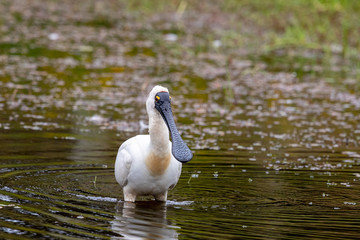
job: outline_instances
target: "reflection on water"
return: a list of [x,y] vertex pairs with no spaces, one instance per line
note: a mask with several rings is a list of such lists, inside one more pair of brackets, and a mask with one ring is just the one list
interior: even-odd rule
[[111,228],[114,232],[118,233],[123,236],[123,239],[178,239],[178,234],[176,230],[177,227],[173,226],[167,218],[167,207],[165,203],[153,202],[155,201],[138,202],[134,203],[119,201],[116,207],[116,211],[115,220],[111,224]]

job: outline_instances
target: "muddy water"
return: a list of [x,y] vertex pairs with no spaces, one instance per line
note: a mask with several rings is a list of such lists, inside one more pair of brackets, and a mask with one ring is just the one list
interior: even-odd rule
[[[200,32],[209,31],[206,18],[180,31],[174,19],[163,20],[167,15],[153,18],[148,25],[140,24],[127,15],[116,14],[106,18],[101,14],[104,9],[99,6],[98,13],[86,4],[80,10],[68,2],[59,9],[54,2],[48,5],[35,1],[25,5],[20,1],[11,1],[1,5],[2,21],[0,50],[0,238],[9,239],[43,238],[64,239],[82,238],[93,239],[132,239],[138,237],[146,239],[233,239],[238,238],[271,239],[346,239],[357,238],[359,233],[360,157],[360,128],[359,124],[360,98],[358,93],[357,68],[348,69],[348,65],[340,61],[337,55],[326,56],[321,52],[303,49],[283,49],[254,56],[205,44]],[[145,107],[146,94],[155,83],[167,86],[172,94],[173,110],[179,131],[194,153],[194,160],[184,165],[181,178],[175,189],[169,192],[168,200],[164,205],[145,198],[135,204],[122,202],[122,191],[114,179],[114,163],[118,147],[129,137],[146,132],[147,117]],[[183,23],[187,25],[195,17],[190,15]]]

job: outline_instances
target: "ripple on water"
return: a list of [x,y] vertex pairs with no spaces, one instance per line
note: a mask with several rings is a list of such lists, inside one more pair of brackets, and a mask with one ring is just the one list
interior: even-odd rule
[[[54,147],[51,133],[50,138],[38,139],[32,148],[26,148],[16,157],[8,157],[2,160],[2,169],[8,169],[0,175],[1,226],[10,229],[20,229],[23,235],[40,237],[45,236],[56,238],[61,236],[91,238],[130,236],[151,238],[153,232],[157,239],[182,238],[228,238],[252,236],[263,238],[270,235],[280,239],[283,235],[302,238],[311,235],[326,238],[350,238],[354,236],[350,230],[358,224],[355,214],[359,207],[356,196],[360,195],[359,182],[359,165],[357,151],[306,151],[299,148],[272,148],[262,151],[264,145],[259,142],[248,147],[227,151],[198,150],[192,162],[183,166],[183,174],[176,188],[169,192],[169,199],[164,205],[153,201],[145,201],[132,204],[117,201],[122,198],[121,191],[113,176],[113,164],[118,143],[114,144],[114,153],[101,145],[103,139],[94,140],[89,150],[89,141],[86,136],[77,135],[70,141],[64,137],[56,139],[59,148]],[[42,150],[45,144],[58,151],[47,151],[48,155],[44,155]],[[81,152],[69,151],[69,142]],[[22,146],[21,138],[13,140]],[[333,233],[333,228],[342,230]],[[246,142],[238,145],[246,147]],[[4,229],[7,234],[11,232]]]

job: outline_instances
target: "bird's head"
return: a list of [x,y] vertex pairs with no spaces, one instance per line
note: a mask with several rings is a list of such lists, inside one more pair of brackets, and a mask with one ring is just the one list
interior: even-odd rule
[[192,152],[185,143],[181,137],[176,127],[173,117],[171,106],[171,98],[168,89],[164,87],[160,86],[155,86],[150,92],[146,102],[146,106],[149,118],[160,119],[159,121],[163,120],[170,132],[172,143],[172,153],[175,158],[180,162],[185,163],[191,160],[193,156]]

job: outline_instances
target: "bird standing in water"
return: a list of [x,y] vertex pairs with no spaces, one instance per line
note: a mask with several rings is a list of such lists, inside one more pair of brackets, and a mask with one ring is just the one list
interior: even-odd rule
[[[182,164],[191,160],[193,156],[191,151],[182,139],[176,127],[173,117],[171,107],[171,99],[168,89],[160,86],[155,86],[149,94],[146,103],[146,107],[149,119],[149,135],[138,135],[127,140],[120,147],[116,158],[115,169],[115,176],[117,181],[123,189],[124,197],[125,201],[135,202],[137,196],[143,196],[150,195],[154,196],[157,201],[167,201],[167,191],[175,187],[181,174]],[[171,136],[172,142],[169,139],[169,131]]]

